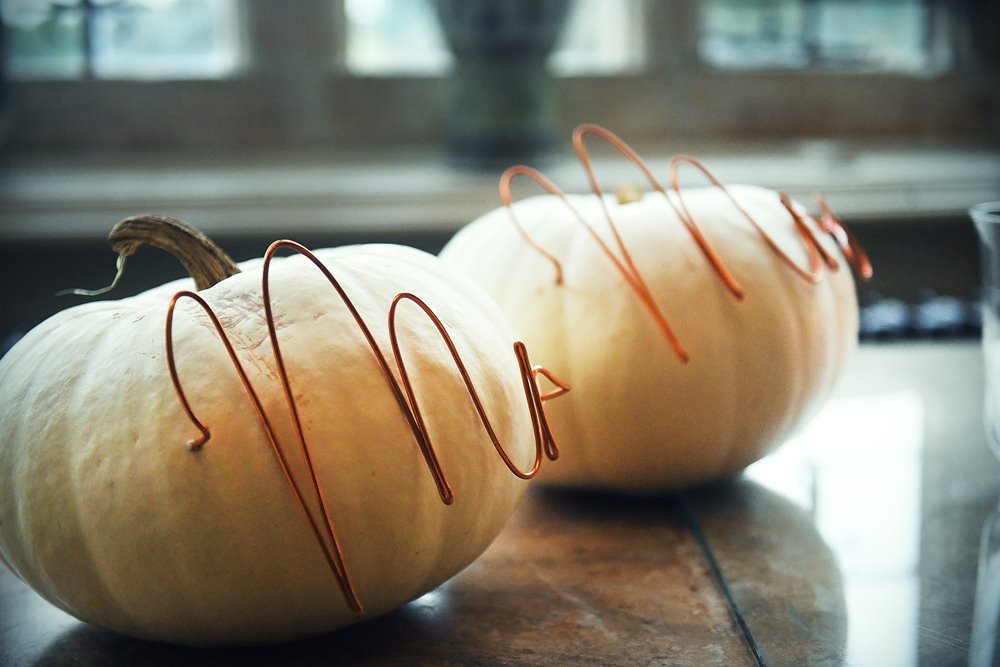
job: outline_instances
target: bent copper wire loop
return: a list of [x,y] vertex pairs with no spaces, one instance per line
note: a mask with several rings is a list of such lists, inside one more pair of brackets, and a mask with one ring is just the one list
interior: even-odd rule
[[871,264],[857,240],[830,210],[822,196],[816,195],[821,214],[819,221],[797,212],[787,194],[779,193],[781,202],[788,212],[807,253],[809,268],[803,269],[787,254],[740,204],[725,185],[695,158],[684,155],[673,156],[669,163],[670,193],[662,184],[639,154],[616,134],[596,124],[582,124],[575,128],[572,137],[573,146],[587,177],[590,188],[599,201],[617,252],[601,238],[597,231],[572,204],[564,192],[541,172],[527,165],[518,165],[508,168],[501,176],[499,184],[500,197],[516,229],[529,246],[548,260],[554,267],[556,284],[563,284],[564,276],[561,262],[529,234],[516,215],[510,184],[516,176],[526,176],[563,202],[568,208],[577,222],[583,225],[650,314],[680,360],[687,361],[690,355],[672,331],[620,235],[598,182],[586,144],[586,137],[591,134],[611,145],[619,154],[637,167],[653,189],[664,197],[715,272],[735,298],[742,299],[745,291],[700,228],[686,205],[679,184],[678,173],[680,165],[687,165],[701,172],[711,185],[721,190],[767,245],[791,270],[810,283],[821,282],[823,263],[830,270],[839,270],[839,264],[824,248],[806,222],[811,221],[822,231],[831,235],[847,261],[862,279],[869,280],[872,274]]
[[[531,468],[524,472],[516,466],[498,439],[455,344],[443,323],[426,303],[411,293],[400,293],[393,300],[388,313],[388,325],[392,353],[400,375],[397,380],[370,329],[345,291],[329,269],[308,249],[294,241],[280,240],[271,244],[264,256],[262,270],[262,294],[266,324],[279,379],[307,471],[309,489],[320,506],[321,516],[318,520],[307,503],[301,486],[291,473],[287,458],[268,416],[221,322],[208,303],[200,294],[186,289],[176,293],[169,302],[166,320],[166,355],[171,381],[183,410],[200,435],[187,444],[192,451],[200,449],[210,438],[209,429],[195,414],[185,393],[177,370],[173,340],[173,322],[177,303],[182,299],[191,299],[206,313],[218,335],[263,428],[287,483],[300,509],[305,516],[351,612],[356,616],[363,616],[364,609],[349,576],[340,542],[312,458],[277,335],[269,282],[271,260],[278,249],[289,248],[310,260],[320,271],[334,289],[360,329],[415,439],[443,502],[450,505],[455,498],[436,454],[406,369],[396,330],[396,310],[403,300],[414,302],[431,321],[440,335],[468,391],[474,406],[496,450],[509,470],[519,478],[530,479],[539,472],[543,455],[554,461],[558,456],[558,450],[545,415],[543,403],[568,391],[569,387],[545,368],[531,365],[525,345],[518,340],[513,346],[522,380],[535,439],[535,459]],[[537,384],[537,375],[544,375],[556,388],[542,395]]]

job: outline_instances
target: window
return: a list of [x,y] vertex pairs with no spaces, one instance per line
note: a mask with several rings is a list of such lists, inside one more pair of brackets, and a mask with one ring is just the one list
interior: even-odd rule
[[[455,70],[431,0],[314,0],[291,3],[261,0],[0,0],[6,45],[6,144],[24,150],[99,147],[109,150],[274,147],[358,148],[444,145],[449,123],[449,73]],[[548,85],[561,131],[587,120],[604,124],[634,142],[812,137],[922,136],[979,138],[992,135],[999,95],[989,79],[997,63],[976,64],[970,54],[992,53],[990,22],[970,12],[991,3],[935,3],[913,0],[577,0],[547,66],[556,78]],[[500,0],[504,7],[533,5]]]
[[10,78],[27,79],[121,78],[152,79],[215,78],[233,71],[237,63],[238,37],[235,0],[1,0],[0,5],[8,46],[6,68]]
[[[400,74],[443,75],[453,62],[431,0],[345,0],[347,24],[346,63],[349,71],[364,75],[390,76]],[[571,5],[560,40],[549,60],[550,69],[562,76],[617,73],[638,70],[642,63],[643,44],[641,3],[637,0],[578,0]]]
[[916,0],[708,0],[702,3],[699,19],[699,51],[703,61],[713,67],[732,70],[821,68],[854,71],[886,71],[919,72],[929,68],[931,50],[929,41],[930,9],[927,3]]
[[[238,3],[231,0],[0,0],[9,47],[8,74],[17,79],[129,78],[144,79],[194,78],[217,78],[234,72],[237,62],[239,31]],[[349,72],[364,76],[423,75],[439,76],[447,73],[452,61],[431,0],[343,0],[346,25],[345,61]],[[642,33],[638,0],[578,0],[571,8],[561,42],[551,58],[551,68],[561,75],[605,74],[638,69],[642,56]]]
[[578,0],[569,16],[562,39],[552,56],[550,64],[555,73],[565,76],[592,75],[597,74],[609,75],[639,71],[644,64],[644,52],[645,34],[643,28],[642,3],[635,0]]
[[363,75],[418,74],[441,74],[447,70],[451,59],[442,31],[434,15],[430,0],[345,0],[347,24],[346,62],[348,70]]
[[[707,0],[698,4],[698,44],[701,60],[710,67],[722,70],[765,70],[828,69],[832,70],[922,72],[931,66],[930,24],[931,14],[928,4],[919,0]],[[418,74],[439,75],[447,71],[452,61],[430,0],[346,0],[347,32],[346,58],[349,71],[365,75]],[[641,4],[635,0],[578,0],[573,6],[560,43],[550,59],[550,67],[562,76],[635,72],[643,66],[643,32]]]

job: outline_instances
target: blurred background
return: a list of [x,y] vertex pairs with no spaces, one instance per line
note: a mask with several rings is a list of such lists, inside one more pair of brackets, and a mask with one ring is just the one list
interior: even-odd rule
[[[103,286],[114,273],[114,259],[103,240],[117,219],[143,211],[175,215],[203,229],[239,260],[261,255],[270,241],[283,236],[316,246],[372,241],[402,242],[435,251],[463,224],[501,204],[495,187],[502,168],[523,161],[539,166],[566,191],[586,191],[583,172],[571,154],[569,132],[582,121],[603,124],[632,144],[664,179],[671,154],[696,154],[724,181],[753,183],[783,190],[809,204],[819,191],[867,246],[876,266],[876,278],[862,289],[867,337],[973,334],[979,251],[965,210],[975,202],[1000,198],[1000,3],[984,0],[506,0],[51,0],[0,0],[3,78],[0,82],[0,278],[4,287],[0,334],[6,340],[80,298],[52,296],[61,288]],[[159,251],[141,251],[119,290],[125,295],[182,274],[181,266]],[[638,172],[595,143],[597,173],[607,188],[641,181]],[[536,194],[526,183],[518,195]]]

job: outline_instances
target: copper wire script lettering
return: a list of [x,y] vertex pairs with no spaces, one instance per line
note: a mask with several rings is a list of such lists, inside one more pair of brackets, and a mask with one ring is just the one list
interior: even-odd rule
[[[680,166],[687,165],[701,172],[711,184],[722,192],[756,231],[764,242],[794,272],[808,282],[817,283],[822,280],[823,263],[830,270],[839,270],[839,264],[824,248],[786,194],[780,193],[781,202],[788,212],[806,251],[809,265],[806,270],[795,263],[740,204],[723,183],[695,158],[684,155],[674,156],[669,163],[670,194],[655,176],[649,166],[635,150],[614,133],[596,124],[582,124],[575,128],[572,138],[573,146],[584,169],[592,192],[597,196],[613,241],[614,249],[599,234],[589,221],[583,217],[560,188],[536,169],[523,165],[511,166],[501,175],[499,185],[500,196],[512,222],[526,243],[553,264],[556,284],[563,284],[564,276],[561,262],[532,238],[518,218],[514,206],[511,184],[516,175],[528,177],[565,204],[577,222],[583,225],[650,314],[679,359],[687,362],[689,354],[671,329],[620,235],[597,179],[585,140],[588,135],[593,135],[609,144],[622,156],[638,168],[654,191],[661,194],[676,214],[715,272],[735,298],[743,299],[744,290],[708,239],[704,236],[684,200],[678,176]],[[832,236],[848,262],[862,279],[869,280],[873,272],[871,263],[857,240],[831,211],[823,197],[817,194],[816,198],[821,211],[819,220],[808,218],[822,231]]]
[[[543,403],[568,391],[569,387],[545,368],[531,365],[525,345],[520,340],[513,344],[535,437],[535,461],[529,470],[523,471],[517,467],[499,440],[452,338],[442,322],[428,305],[416,295],[406,292],[395,295],[388,313],[388,325],[392,354],[401,376],[397,379],[370,329],[341,285],[329,269],[308,249],[293,241],[282,240],[272,243],[265,254],[262,269],[262,292],[265,320],[279,379],[308,476],[308,490],[319,505],[321,517],[316,517],[306,501],[306,493],[291,473],[286,452],[278,438],[256,390],[252,384],[222,324],[207,301],[197,292],[186,290],[176,293],[169,302],[166,320],[166,355],[170,376],[181,407],[200,435],[188,442],[188,448],[195,452],[209,441],[209,428],[197,417],[190,404],[177,370],[173,338],[173,323],[177,303],[183,299],[191,299],[207,314],[224,347],[267,437],[282,473],[318,544],[351,612],[362,617],[364,609],[350,577],[341,546],[313,460],[278,339],[273,310],[269,277],[272,259],[277,249],[288,248],[308,258],[325,277],[350,313],[369,346],[425,461],[443,503],[452,504],[454,496],[435,451],[407,372],[396,329],[397,310],[404,301],[414,303],[434,325],[451,357],[482,423],[502,461],[513,474],[522,479],[531,479],[538,473],[543,456],[555,461],[559,453],[545,415]],[[547,378],[555,388],[541,394],[537,381],[538,374]]]

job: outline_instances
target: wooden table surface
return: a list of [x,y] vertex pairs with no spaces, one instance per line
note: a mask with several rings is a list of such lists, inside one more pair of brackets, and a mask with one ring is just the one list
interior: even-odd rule
[[[78,622],[45,603],[7,571],[0,572],[0,665],[226,665],[230,664],[363,665],[967,665],[974,622],[988,623],[1000,600],[980,600],[981,613],[974,615],[980,531],[995,515],[1000,487],[1000,467],[987,449],[981,426],[982,365],[976,343],[864,345],[828,409],[801,435],[739,479],[676,494],[644,498],[532,490],[496,542],[479,560],[447,583],[393,613],[320,638],[267,648],[216,650],[189,649],[134,640]],[[996,625],[984,632],[996,640]]]

